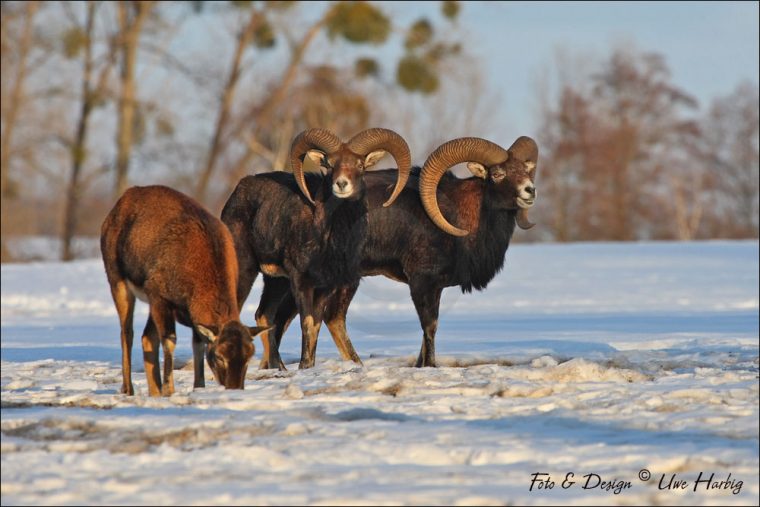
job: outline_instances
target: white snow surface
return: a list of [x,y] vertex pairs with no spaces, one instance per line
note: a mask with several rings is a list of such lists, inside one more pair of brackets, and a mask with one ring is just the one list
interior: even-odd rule
[[[682,243],[622,243],[511,245],[504,269],[482,293],[462,294],[457,287],[444,291],[436,345],[439,368],[411,368],[421,343],[421,332],[407,286],[378,277],[365,279],[348,315],[349,332],[364,366],[341,361],[326,329],[321,332],[315,369],[297,370],[301,340],[294,324],[285,336],[281,351],[289,371],[257,370],[260,342],[243,391],[227,391],[217,385],[206,367],[207,388],[193,390],[190,330],[178,326],[176,394],[167,398],[148,398],[139,341],[148,306],[137,302],[133,359],[135,397],[122,396],[118,322],[100,259],[2,266],[2,504],[138,504],[142,505],[205,504],[436,504],[459,505],[551,504],[691,504],[756,505],[760,504],[758,436],[758,241]],[[258,280],[243,310],[243,321],[251,322],[262,286]],[[539,489],[534,473],[549,474],[554,487]]]

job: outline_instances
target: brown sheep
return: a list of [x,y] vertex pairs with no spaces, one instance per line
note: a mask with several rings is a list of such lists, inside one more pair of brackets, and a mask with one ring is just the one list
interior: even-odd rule
[[[165,186],[130,187],[121,197],[107,216],[101,228],[101,250],[108,280],[121,325],[122,364],[123,380],[121,392],[130,395],[134,394],[131,378],[132,321],[136,297],[148,303],[150,313],[142,338],[144,361],[150,396],[170,395],[174,392],[173,371],[173,353],[176,345],[175,320],[193,329],[194,387],[205,387],[203,353],[206,348],[206,359],[217,381],[226,388],[243,389],[248,364],[254,352],[253,337],[266,328],[249,328],[240,323],[237,295],[238,266],[232,238],[226,226],[190,197]],[[162,385],[158,355],[159,339],[164,350],[164,380]]]

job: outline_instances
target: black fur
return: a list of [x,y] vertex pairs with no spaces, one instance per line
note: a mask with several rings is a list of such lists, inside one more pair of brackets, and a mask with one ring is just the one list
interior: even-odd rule
[[[432,287],[460,286],[462,292],[484,289],[503,266],[505,254],[515,227],[515,209],[504,209],[492,205],[492,195],[482,199],[480,219],[477,232],[462,238],[452,236],[438,229],[429,219],[422,206],[417,188],[418,180],[412,177],[394,206],[382,208],[382,197],[386,192],[387,185],[391,184],[392,170],[370,172],[365,178],[368,186],[369,220],[369,235],[363,251],[362,262],[363,271],[369,273],[380,270],[389,270],[394,272],[407,283],[411,280],[430,279]],[[438,203],[444,215],[453,223],[457,223],[459,212],[454,202],[441,198]],[[439,186],[443,189],[449,188],[453,190],[460,185],[462,180],[448,174],[443,177]],[[471,183],[481,184],[480,180],[468,178]]]
[[[480,192],[483,197],[471,199],[481,207],[477,230],[464,237],[454,237],[439,229],[428,217],[421,203],[418,188],[419,168],[414,167],[404,190],[392,206],[384,208],[382,204],[395,181],[395,170],[372,171],[365,175],[369,226],[361,257],[361,272],[363,276],[381,274],[408,284],[424,333],[422,348],[416,366],[435,366],[434,340],[438,316],[441,293],[444,287],[459,286],[464,293],[484,289],[503,267],[505,255],[516,226],[516,205],[483,180],[475,178],[459,179],[446,172],[439,185],[439,205],[444,216],[452,223],[460,223],[460,210],[457,204],[445,196],[465,192]],[[342,288],[328,299],[325,319],[345,319],[349,304],[358,287],[358,283]],[[287,296],[282,298],[276,324],[278,345],[295,309],[292,297]],[[353,351],[350,341],[345,336],[343,345]]]
[[[275,172],[242,178],[225,205],[221,217],[232,233],[239,262],[238,303],[242,306],[262,265],[273,265],[282,269],[290,281],[288,285],[265,275],[265,289],[257,314],[257,320],[272,311],[271,321],[282,296],[288,289],[304,298],[300,305],[315,319],[317,326],[322,322],[323,299],[338,286],[359,284],[361,253],[367,233],[367,205],[363,183],[359,187],[355,199],[340,199],[331,194],[331,178],[313,173],[306,173],[307,186],[316,203],[312,206],[301,193],[292,174],[283,172]],[[305,341],[302,353],[302,366],[313,366],[313,357],[308,357]],[[266,347],[274,354],[264,358],[264,364],[280,360],[276,348]]]

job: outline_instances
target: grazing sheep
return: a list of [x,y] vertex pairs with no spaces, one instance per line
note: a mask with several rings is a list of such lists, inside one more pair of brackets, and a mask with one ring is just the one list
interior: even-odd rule
[[[175,320],[193,329],[194,387],[204,387],[203,354],[208,341],[207,361],[218,382],[228,388],[243,389],[247,366],[254,352],[253,337],[264,328],[248,328],[240,323],[237,296],[238,267],[232,239],[226,226],[190,197],[163,185],[129,188],[117,202],[104,221],[101,230],[101,250],[106,273],[121,325],[122,362],[123,381],[121,392],[130,395],[134,394],[131,376],[132,323],[136,296],[150,305],[150,314],[142,337],[143,353],[150,396],[170,395],[174,392],[173,371],[173,353],[176,345]],[[164,350],[164,380],[162,385],[158,355],[159,340]]]

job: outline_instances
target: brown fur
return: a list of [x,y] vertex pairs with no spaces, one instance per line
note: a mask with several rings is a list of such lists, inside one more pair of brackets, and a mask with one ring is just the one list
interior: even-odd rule
[[439,188],[444,195],[455,203],[458,214],[456,222],[458,227],[470,231],[469,237],[471,239],[475,237],[479,228],[484,188],[484,182],[480,179],[459,180],[457,185],[442,184]]
[[[217,380],[228,388],[243,388],[245,372],[254,351],[251,330],[240,323],[237,302],[238,265],[232,238],[226,226],[188,196],[164,186],[150,186],[129,188],[107,216],[101,228],[101,248],[105,269],[121,324],[123,381],[122,393],[134,394],[131,378],[132,316],[136,295],[147,297],[151,312],[141,339],[150,395],[173,394],[173,353],[176,342],[175,320],[193,329],[193,345],[196,387],[204,387],[203,354],[208,336],[207,360]],[[164,379],[162,384],[158,361],[159,340],[164,349]]]

